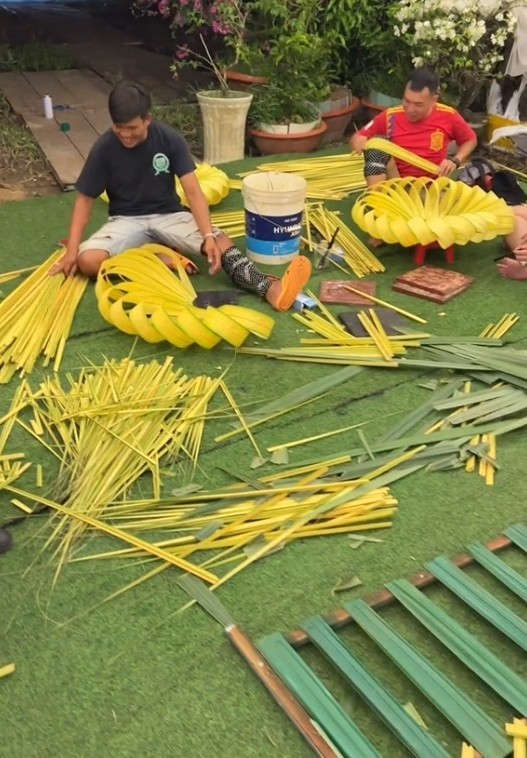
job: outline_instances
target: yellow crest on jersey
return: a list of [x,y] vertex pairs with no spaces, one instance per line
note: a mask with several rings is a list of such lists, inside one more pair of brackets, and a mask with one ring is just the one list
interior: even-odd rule
[[444,144],[445,136],[443,132],[439,131],[436,131],[431,134],[430,139],[430,149],[435,151],[439,151],[444,148]]

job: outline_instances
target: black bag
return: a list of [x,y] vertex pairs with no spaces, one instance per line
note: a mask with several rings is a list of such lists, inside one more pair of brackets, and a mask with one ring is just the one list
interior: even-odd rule
[[527,196],[514,175],[508,171],[502,170],[496,170],[489,162],[482,158],[476,158],[465,165],[459,172],[459,180],[470,186],[480,186],[485,192],[492,191],[499,197],[505,200],[508,205],[519,205],[526,202]]
[[515,176],[507,171],[500,170],[495,172],[492,181],[492,190],[498,197],[503,198],[508,205],[519,205],[525,203],[527,199],[527,195],[519,184]]

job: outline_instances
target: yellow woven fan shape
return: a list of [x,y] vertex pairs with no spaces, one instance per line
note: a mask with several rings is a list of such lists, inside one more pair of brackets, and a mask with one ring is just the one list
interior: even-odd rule
[[[150,244],[144,248],[131,249],[117,256],[107,259],[101,267],[95,289],[100,313],[106,321],[127,334],[138,335],[147,342],[155,343],[165,341],[179,348],[185,348],[195,343],[205,349],[212,349],[222,340],[235,347],[240,347],[250,334],[266,339],[270,336],[275,323],[272,317],[249,308],[233,305],[224,305],[218,308],[200,308],[193,305],[197,295],[188,276],[177,255],[170,249],[161,245]],[[168,268],[159,256],[172,261],[174,270]]]
[[419,244],[426,245],[436,242],[444,249],[454,245],[464,245],[470,242],[480,243],[512,232],[514,227],[514,215],[510,207],[493,193],[446,178],[406,178],[385,181],[371,187],[360,196],[352,209],[352,218],[359,227],[373,237],[380,239],[389,244],[397,243],[406,247]]

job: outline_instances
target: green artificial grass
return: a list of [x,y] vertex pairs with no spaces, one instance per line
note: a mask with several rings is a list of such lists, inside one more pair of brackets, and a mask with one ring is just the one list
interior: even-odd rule
[[[45,514],[13,525],[14,549],[0,557],[0,665],[14,661],[17,673],[0,681],[0,694],[4,701],[0,754],[37,758],[60,755],[66,758],[158,756],[308,756],[310,751],[215,624],[198,608],[177,613],[187,599],[176,582],[173,568],[106,604],[106,597],[153,567],[114,561],[69,564],[52,587],[53,567],[40,552],[47,534]],[[384,541],[352,550],[347,536],[300,541],[248,568],[217,593],[237,621],[255,640],[274,631],[288,632],[313,614],[330,612],[343,603],[379,589],[385,582],[413,574],[436,556],[458,554],[470,542],[489,540],[525,517],[520,483],[527,453],[527,435],[517,431],[498,440],[499,470],[494,487],[487,487],[480,476],[458,471],[413,474],[391,486],[400,504],[392,529],[374,534]],[[61,373],[107,358],[160,358],[170,354],[188,375],[215,375],[228,368],[226,382],[243,411],[334,371],[330,366],[291,363],[238,354],[225,345],[209,352],[194,348],[179,352],[164,344],[150,345],[118,332],[98,315],[92,284],[78,310]],[[434,376],[422,370],[363,369],[354,379],[313,403],[256,428],[255,437],[262,448],[363,421],[367,440],[376,439],[429,396],[430,391],[418,385]],[[476,277],[471,289],[442,307],[390,291],[396,275],[413,268],[412,251],[389,247],[379,253],[388,271],[375,277],[378,296],[428,319],[426,329],[436,335],[478,335],[488,322],[496,322],[508,311],[524,315],[527,283],[506,281],[498,275],[493,259],[503,252],[501,241],[458,249],[455,269]],[[66,235],[73,195],[65,195],[0,206],[0,271],[6,271],[43,261]],[[389,608],[385,617],[499,722],[510,717],[507,707],[473,676],[468,674],[399,608]],[[219,444],[213,438],[229,428],[224,419],[208,422],[196,480],[207,488],[232,482],[229,471],[250,477],[254,450],[243,434]],[[341,632],[375,674],[404,702],[411,699],[453,755],[459,754],[461,739],[353,626]],[[315,665],[383,755],[406,756],[388,732],[324,666],[312,649],[301,653]],[[480,622],[445,590],[434,588],[430,595],[521,674],[527,674],[527,664],[507,641]],[[356,430],[296,448],[290,454],[291,462],[343,452],[360,442]],[[9,452],[24,451],[28,460],[43,464],[45,484],[51,483],[57,466],[21,429],[13,433]],[[303,327],[288,315],[279,313],[269,347],[298,345]],[[204,272],[193,282],[197,289],[231,287],[223,273],[212,279]],[[358,574],[363,586],[334,596],[331,591],[339,579]],[[505,339],[525,350],[527,322],[522,318]],[[502,556],[521,573],[527,574],[527,557],[515,548]],[[20,515],[0,491],[0,524]],[[85,551],[119,548],[112,539],[93,537]],[[0,414],[8,408],[18,379],[0,390]],[[336,268],[314,273],[310,287],[317,293],[321,279],[340,277]],[[525,619],[525,607],[503,589],[499,597]],[[352,201],[326,204],[348,220]],[[475,566],[470,572],[496,591],[497,582]],[[271,312],[268,306],[247,294],[239,303]],[[221,208],[242,207],[240,193],[233,191]],[[229,165],[229,174],[256,166],[262,159]],[[96,206],[92,229],[104,219],[106,205]],[[183,483],[178,475],[166,481],[167,492]],[[442,252],[430,254],[427,262],[443,265]],[[42,372],[40,366],[28,380],[35,387]],[[35,474],[27,474],[23,486],[32,489]],[[16,287],[17,281],[1,286],[4,295]],[[270,465],[255,472],[259,475],[277,471]]]

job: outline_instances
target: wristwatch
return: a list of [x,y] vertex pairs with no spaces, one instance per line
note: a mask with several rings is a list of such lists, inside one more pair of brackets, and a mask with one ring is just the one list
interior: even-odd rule
[[450,159],[454,164],[455,164],[457,168],[459,168],[461,160],[456,156],[455,156]]

